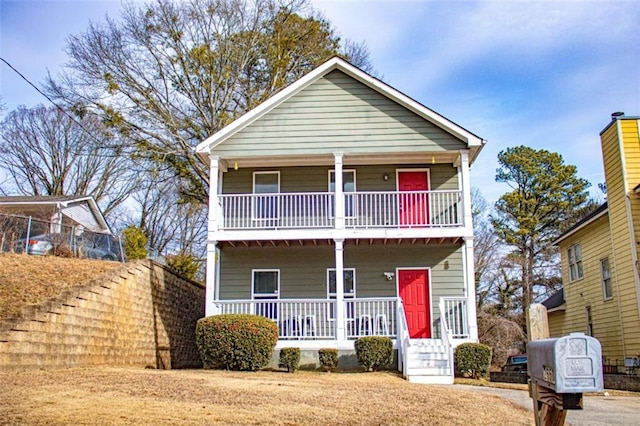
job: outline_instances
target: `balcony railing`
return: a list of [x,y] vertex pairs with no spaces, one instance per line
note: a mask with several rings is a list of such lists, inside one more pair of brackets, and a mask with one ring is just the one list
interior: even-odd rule
[[469,338],[468,308],[467,304],[469,299],[462,297],[450,297],[446,298],[440,298],[439,305],[440,312],[450,336],[451,338],[460,339]]
[[[401,228],[424,227],[453,227],[462,226],[462,214],[461,191],[393,191],[391,192],[361,192],[345,193],[345,226],[349,228]],[[257,229],[334,228],[334,217],[335,193],[317,193],[240,194],[218,194],[222,216],[222,229],[229,230]]]

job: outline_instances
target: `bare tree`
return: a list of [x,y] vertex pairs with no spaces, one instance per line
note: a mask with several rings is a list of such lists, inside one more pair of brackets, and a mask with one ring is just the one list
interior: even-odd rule
[[76,121],[55,107],[38,106],[30,109],[21,107],[9,113],[0,124],[0,166],[6,174],[13,192],[25,195],[92,195],[101,206],[107,215],[126,198],[135,186],[136,180],[131,172],[130,160],[120,152],[119,144],[103,125],[98,117],[90,113]]
[[[85,33],[70,37],[67,49],[69,55],[68,72],[56,79],[49,77],[49,92],[79,112],[92,111],[100,115],[106,123],[134,140],[133,148],[137,156],[168,166],[180,180],[182,196],[207,204],[208,170],[194,154],[194,146],[329,58],[342,52],[340,39],[329,22],[313,11],[308,0],[292,0],[287,2],[275,0],[203,0],[197,1],[158,0],[144,5],[129,3],[125,7],[120,20],[107,19],[105,23],[92,23]],[[363,45],[348,44],[348,54],[353,54],[359,65],[368,66],[368,53]]]

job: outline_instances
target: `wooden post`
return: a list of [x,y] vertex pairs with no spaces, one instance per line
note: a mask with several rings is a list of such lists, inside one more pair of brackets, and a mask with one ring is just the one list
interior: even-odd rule
[[[533,400],[534,417],[536,426],[559,426],[564,425],[567,413],[563,408],[562,396],[556,393],[551,389],[541,386],[529,380],[529,393]],[[549,332],[547,310],[542,304],[531,304],[528,309],[526,318],[528,335],[528,341],[544,339],[549,337]],[[560,401],[556,400],[560,397]]]

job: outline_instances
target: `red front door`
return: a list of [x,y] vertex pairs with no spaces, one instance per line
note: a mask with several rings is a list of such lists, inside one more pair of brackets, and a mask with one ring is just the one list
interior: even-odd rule
[[399,195],[399,219],[400,225],[423,225],[429,223],[428,210],[428,196],[423,192],[429,190],[429,186],[427,172],[423,171],[398,172],[398,191],[408,193]]
[[411,338],[431,338],[431,333],[430,312],[428,271],[425,269],[420,269],[412,270],[398,270],[398,276],[399,294],[402,300],[406,319],[409,330],[409,334]]

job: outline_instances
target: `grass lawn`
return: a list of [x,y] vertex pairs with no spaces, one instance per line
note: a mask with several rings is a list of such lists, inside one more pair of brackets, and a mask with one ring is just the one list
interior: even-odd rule
[[532,416],[530,412],[498,397],[467,392],[454,387],[411,384],[391,372],[367,373],[335,373],[299,372],[292,374],[277,372],[248,373],[204,370],[175,370],[169,371],[119,368],[75,368],[62,370],[12,372],[0,372],[0,424],[44,425],[145,424],[153,425],[166,424],[271,424],[275,425],[318,424],[378,425],[382,424],[477,425],[507,424],[512,425],[532,425]]

